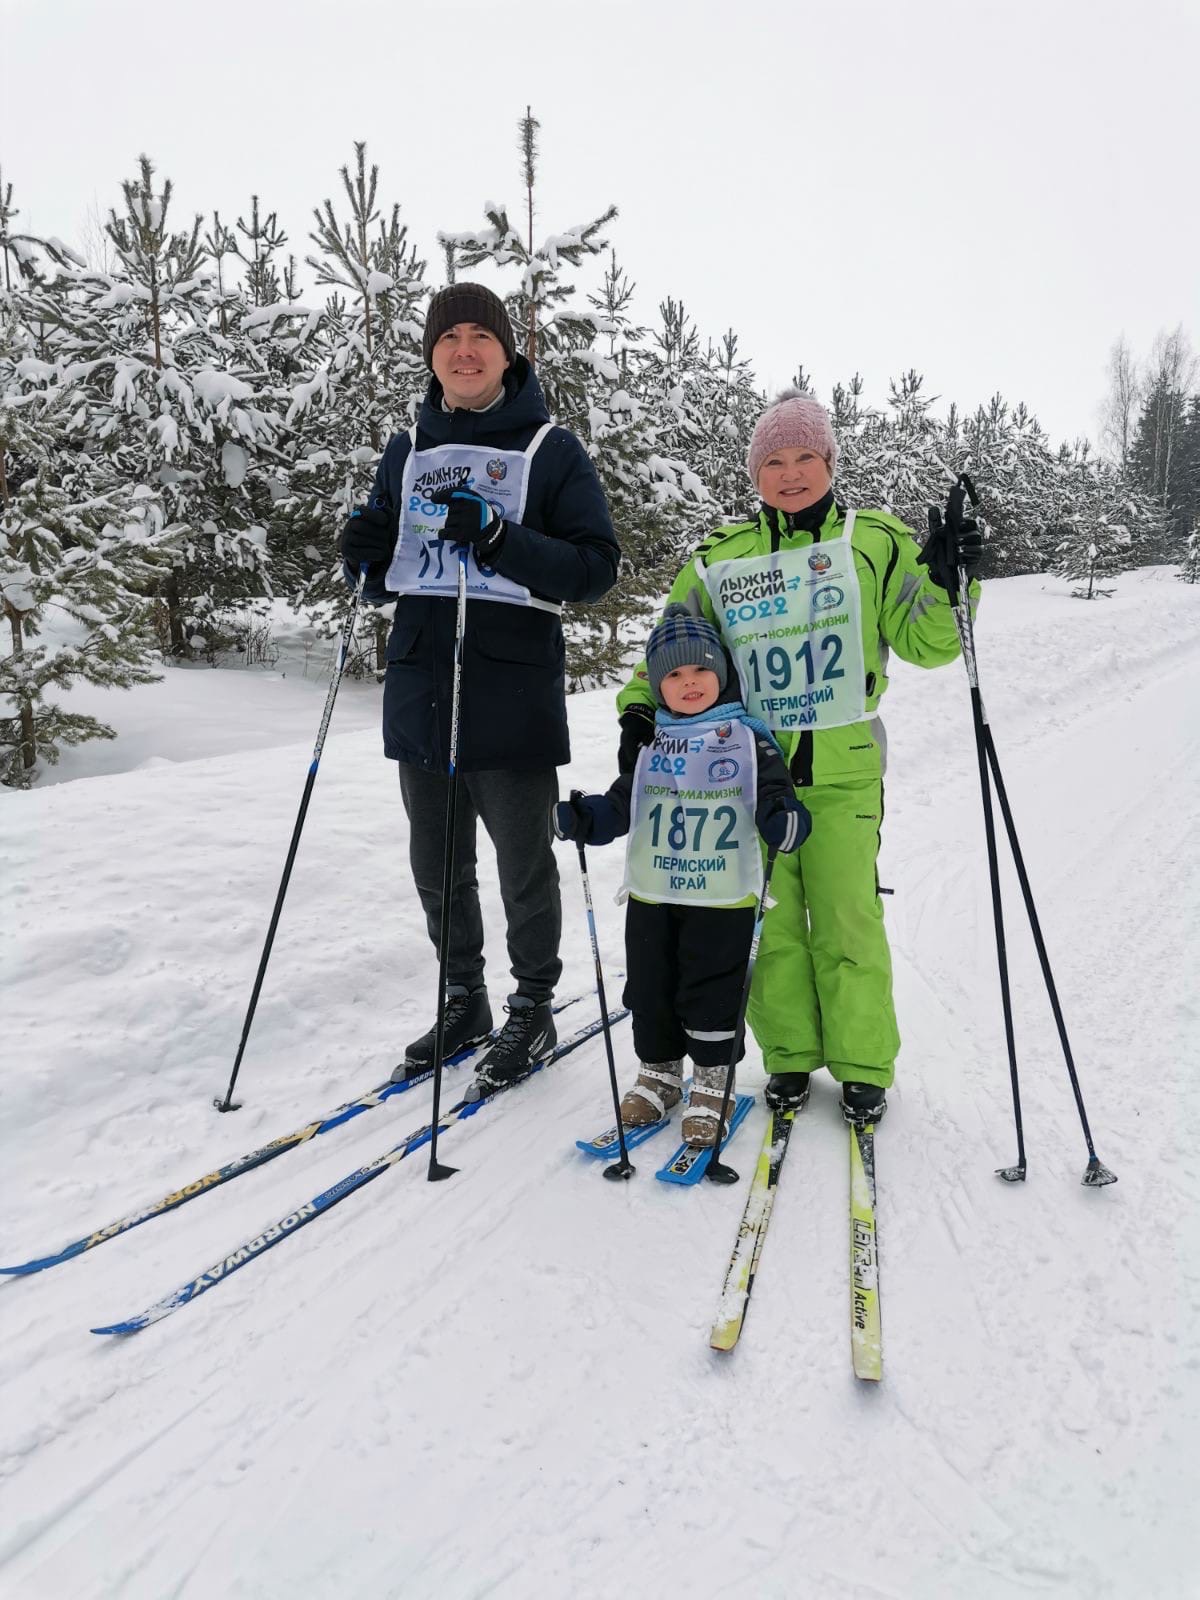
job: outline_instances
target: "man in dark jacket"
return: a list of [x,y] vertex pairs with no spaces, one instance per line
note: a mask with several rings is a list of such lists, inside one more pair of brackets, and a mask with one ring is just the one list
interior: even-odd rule
[[[463,657],[445,1042],[447,1056],[489,1035],[493,1020],[484,981],[483,931],[476,873],[476,820],[481,818],[496,850],[514,989],[507,1002],[508,1020],[478,1075],[491,1088],[513,1083],[550,1055],[556,1036],[549,1000],[560,973],[561,906],[548,818],[558,794],[556,767],[569,761],[561,603],[595,601],[615,583],[619,551],[601,486],[585,449],[570,431],[552,425],[533,368],[519,355],[504,304],[484,286],[461,282],[433,296],[422,346],[433,376],[415,428],[392,437],[379,464],[370,503],[347,520],[341,543],[348,582],[368,563],[365,597],[376,604],[396,599],[384,691],[384,755],[396,761],[410,829],[410,864],[435,949],[440,935],[459,550],[469,544],[467,621]],[[399,1076],[429,1067],[435,1046],[433,1028],[409,1045]]]

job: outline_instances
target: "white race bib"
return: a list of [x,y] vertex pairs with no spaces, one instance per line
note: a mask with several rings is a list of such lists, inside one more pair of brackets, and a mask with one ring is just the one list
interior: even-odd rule
[[760,893],[763,871],[754,814],[757,801],[757,753],[752,730],[741,720],[715,720],[658,727],[652,744],[641,751],[633,782],[630,831],[621,900],[629,894],[655,903],[734,905]]
[[858,722],[866,717],[865,661],[861,620],[861,594],[851,541],[855,512],[849,511],[839,538],[759,556],[717,562],[705,569],[705,580],[723,636],[737,668],[747,710],[774,731],[829,728]]
[[[526,451],[495,450],[463,445],[446,445],[423,451],[415,449],[415,432],[404,470],[398,540],[386,577],[386,587],[396,593],[453,596],[457,593],[458,569],[457,548],[443,535],[448,507],[428,498],[437,490],[447,488],[470,489],[484,497],[500,517],[520,523],[525,509],[529,463],[552,425],[546,424],[537,432]],[[529,590],[478,561],[473,547],[467,561],[467,590],[470,598],[538,607],[559,612],[562,607],[532,598]]]

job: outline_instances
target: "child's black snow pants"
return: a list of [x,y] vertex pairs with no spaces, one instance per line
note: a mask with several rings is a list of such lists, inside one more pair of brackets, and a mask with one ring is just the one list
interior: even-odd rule
[[625,925],[627,979],[623,999],[632,1012],[634,1046],[641,1061],[660,1062],[689,1056],[697,1066],[723,1066],[729,1062],[754,925],[755,907],[716,907],[650,903],[628,899]]

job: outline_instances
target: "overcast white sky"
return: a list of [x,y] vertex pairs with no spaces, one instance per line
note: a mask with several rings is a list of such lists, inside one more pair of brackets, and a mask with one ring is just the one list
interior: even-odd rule
[[1123,329],[1140,352],[1159,329],[1181,322],[1200,340],[1200,210],[1196,202],[1200,77],[1200,4],[1195,0],[890,0],[728,0],[674,5],[658,0],[431,0],[0,0],[0,164],[28,229],[78,241],[89,204],[114,205],[142,150],[175,182],[177,224],[199,211],[246,216],[252,189],[278,214],[298,258],[306,254],[312,205],[339,193],[338,170],[361,138],[381,168],[381,199],[397,201],[435,281],[442,279],[436,232],[475,226],[485,199],[520,201],[515,125],[528,101],[543,126],[538,232],[556,231],[618,204],[611,239],[640,292],[636,312],[648,322],[663,295],[681,297],[707,335],[734,327],[763,382],[783,383],[802,361],[822,394],[858,369],[880,403],[890,374],[918,366],[931,392],[970,408],[996,389],[1031,406],[1055,439],[1093,431],[1108,347]]

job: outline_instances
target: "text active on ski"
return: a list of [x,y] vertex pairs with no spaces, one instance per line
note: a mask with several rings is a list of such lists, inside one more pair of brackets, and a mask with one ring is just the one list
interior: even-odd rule
[[854,1372],[860,1379],[877,1381],[882,1378],[882,1348],[878,1248],[875,1211],[876,1201],[874,1126],[850,1126],[850,1196],[851,1340]]
[[[877,1383],[882,1377],[882,1346],[876,1218],[874,1126],[849,1124],[850,1310],[852,1364],[856,1378]],[[742,1333],[798,1108],[774,1111],[766,1131],[726,1274],[721,1300],[709,1339],[713,1349],[729,1352],[737,1345]]]

